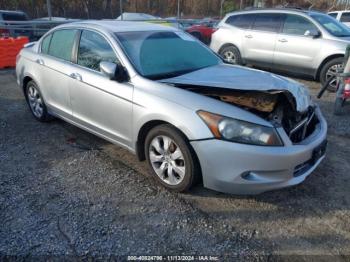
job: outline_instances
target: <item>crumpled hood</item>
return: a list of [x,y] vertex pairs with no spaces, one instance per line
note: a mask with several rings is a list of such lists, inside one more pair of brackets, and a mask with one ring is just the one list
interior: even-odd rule
[[274,91],[287,90],[292,94],[296,102],[296,110],[300,112],[305,112],[310,105],[312,104],[310,95],[306,87],[300,83],[287,78],[259,70],[249,69],[244,67],[223,64],[206,68],[199,70],[173,78],[163,79],[159,82],[186,85],[192,85],[209,87],[224,88],[237,90],[258,91]]

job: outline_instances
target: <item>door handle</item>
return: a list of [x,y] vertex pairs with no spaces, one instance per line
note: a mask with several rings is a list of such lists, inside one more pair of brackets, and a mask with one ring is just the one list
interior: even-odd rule
[[41,59],[37,59],[36,62],[37,63],[41,65],[44,65],[44,61]]
[[289,41],[285,39],[279,39],[278,41],[284,43]]
[[70,77],[76,80],[81,81],[82,81],[82,76],[80,74],[76,73],[72,73],[71,75],[70,73]]
[[253,38],[253,36],[251,35],[245,35],[245,37],[249,39]]

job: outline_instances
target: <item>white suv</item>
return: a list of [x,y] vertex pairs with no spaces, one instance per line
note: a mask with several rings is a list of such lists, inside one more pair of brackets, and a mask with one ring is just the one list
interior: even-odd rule
[[332,17],[320,12],[289,9],[258,9],[254,10],[230,13],[218,24],[219,29],[212,36],[211,48],[225,59],[227,62],[239,64],[248,64],[277,71],[281,71],[311,76],[315,79],[320,79],[323,83],[342,67],[343,58],[348,44],[350,44],[350,28],[342,24]]
[[327,14],[333,17],[339,21],[343,23],[348,26],[350,26],[350,10],[346,10],[348,11],[336,11],[330,12]]

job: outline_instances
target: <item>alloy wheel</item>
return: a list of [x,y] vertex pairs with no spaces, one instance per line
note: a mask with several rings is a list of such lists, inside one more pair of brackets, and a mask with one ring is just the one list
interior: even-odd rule
[[178,145],[170,138],[166,136],[162,135],[156,137],[151,141],[149,149],[149,158],[153,169],[160,179],[167,184],[173,186],[178,185],[184,180],[186,170],[184,157],[182,152]]
[[234,52],[233,52],[229,50],[225,52],[224,51],[223,57],[225,61],[229,63],[234,64],[236,63],[236,58]]
[[44,112],[43,103],[42,99],[39,92],[35,87],[31,85],[31,86],[28,87],[27,96],[28,94],[28,101],[31,109],[33,113],[37,118],[41,118],[42,117]]
[[[336,74],[341,73],[343,70],[343,64],[336,64],[332,66],[328,69],[328,70],[326,74],[326,82],[332,77],[336,76]],[[337,78],[334,78],[330,83],[329,85],[331,90],[336,90],[337,86]]]

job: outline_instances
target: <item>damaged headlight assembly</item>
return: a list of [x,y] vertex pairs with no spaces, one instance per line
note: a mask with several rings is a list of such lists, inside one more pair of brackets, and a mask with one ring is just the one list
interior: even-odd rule
[[227,117],[200,110],[197,112],[200,117],[205,123],[211,131],[215,137],[215,138],[238,143],[255,145],[268,146],[283,146],[283,143],[280,138],[275,129],[275,128],[260,125],[248,122]]

